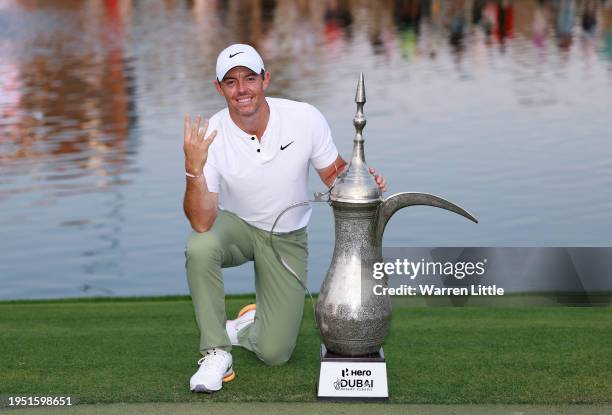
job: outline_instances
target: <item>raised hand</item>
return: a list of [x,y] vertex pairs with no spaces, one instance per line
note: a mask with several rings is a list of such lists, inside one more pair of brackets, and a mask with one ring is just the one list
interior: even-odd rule
[[199,176],[203,174],[203,169],[207,159],[208,154],[208,150],[214,139],[217,134],[217,130],[214,130],[206,139],[204,138],[209,125],[208,120],[205,121],[204,125],[200,128],[201,116],[197,116],[192,124],[190,115],[186,113],[184,132],[184,143],[183,147],[185,155],[185,168],[186,172],[195,176]]
[[375,169],[373,168],[369,168],[369,172],[373,175],[376,182],[381,192],[383,192],[387,191],[386,182],[383,176],[379,174],[377,174]]

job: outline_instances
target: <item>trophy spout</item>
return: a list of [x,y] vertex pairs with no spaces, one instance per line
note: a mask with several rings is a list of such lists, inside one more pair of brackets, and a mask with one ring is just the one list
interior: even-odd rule
[[418,205],[422,205],[435,207],[451,211],[460,215],[478,224],[478,220],[468,212],[459,206],[442,198],[430,194],[409,192],[402,192],[390,196],[383,201],[379,206],[377,214],[376,235],[377,246],[382,246],[382,241],[385,228],[387,223],[392,216],[399,210],[406,207]]

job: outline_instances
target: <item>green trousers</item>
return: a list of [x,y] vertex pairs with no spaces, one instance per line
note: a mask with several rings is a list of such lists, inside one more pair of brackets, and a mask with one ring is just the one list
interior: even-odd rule
[[[294,349],[302,318],[304,302],[304,290],[292,274],[287,271],[276,258],[270,244],[270,234],[248,224],[233,213],[220,210],[212,228],[204,233],[193,232],[188,239],[186,249],[186,266],[188,282],[200,335],[200,350],[202,354],[212,347],[230,351],[232,347],[225,328],[226,317],[222,268],[237,266],[249,261],[254,261],[256,300],[257,305],[254,323],[242,329],[237,335],[241,346],[252,351],[264,362],[271,365],[284,363],[289,359]],[[274,247],[305,284],[307,269],[307,236],[306,227],[286,234],[274,235]]]

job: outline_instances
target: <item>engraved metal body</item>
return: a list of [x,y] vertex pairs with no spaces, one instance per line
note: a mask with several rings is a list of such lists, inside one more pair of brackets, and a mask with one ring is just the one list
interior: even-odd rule
[[366,101],[363,72],[358,83],[356,95],[357,110],[354,120],[356,130],[352,155],[348,169],[338,178],[330,193],[330,199],[335,221],[335,244],[333,256],[328,272],[321,288],[316,310],[318,324],[325,345],[329,351],[342,356],[361,356],[379,352],[388,330],[391,316],[391,305],[389,297],[374,295],[373,288],[377,283],[386,286],[386,277],[381,280],[372,279],[372,263],[382,261],[382,242],[384,229],[391,216],[401,208],[414,205],[426,205],[442,208],[459,214],[475,222],[475,218],[460,207],[436,196],[422,193],[399,193],[384,199],[365,162],[363,130],[366,124],[363,108]]

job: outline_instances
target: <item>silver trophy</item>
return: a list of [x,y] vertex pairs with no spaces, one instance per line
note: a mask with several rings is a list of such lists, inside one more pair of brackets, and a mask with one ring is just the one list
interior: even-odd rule
[[384,229],[388,221],[395,212],[405,207],[417,205],[426,205],[449,210],[476,222],[475,218],[459,206],[433,195],[421,193],[398,193],[384,199],[365,161],[363,130],[366,124],[363,108],[366,101],[363,72],[360,74],[355,100],[358,109],[353,121],[356,130],[351,160],[348,168],[337,180],[330,193],[330,203],[333,209],[335,224],[335,246],[330,266],[321,288],[316,309],[317,321],[324,344],[321,348],[321,368],[318,392],[319,399],[329,398],[388,399],[385,362],[382,345],[389,328],[391,313],[391,302],[387,295],[375,295],[373,291],[374,285],[387,285],[386,277],[381,280],[372,279],[372,267],[375,262],[382,262],[382,242]]

